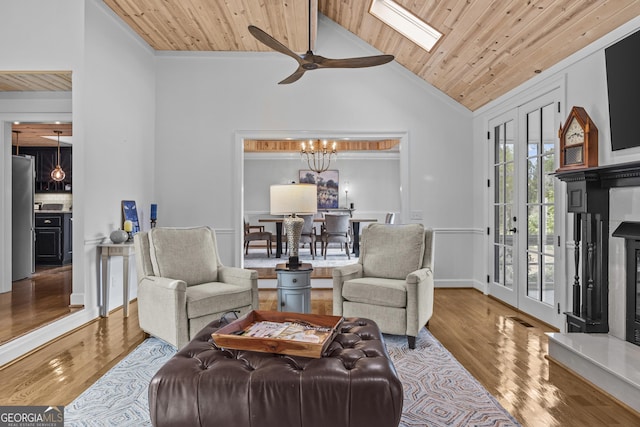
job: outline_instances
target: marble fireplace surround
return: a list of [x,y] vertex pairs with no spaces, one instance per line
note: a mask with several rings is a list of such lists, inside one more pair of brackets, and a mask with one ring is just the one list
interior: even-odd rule
[[[602,239],[608,262],[605,268],[606,276],[602,278],[607,291],[604,318],[608,323],[605,330],[609,333],[585,333],[581,332],[559,333],[549,333],[549,358],[575,372],[635,411],[640,412],[640,346],[625,341],[626,280],[624,239],[612,237],[611,232],[607,230],[607,237]],[[565,173],[561,180],[583,181],[588,185],[595,185],[606,190],[614,215],[609,216],[608,205],[606,214],[608,230],[615,230],[623,220],[634,220],[626,217],[626,212],[620,212],[620,207],[629,207],[629,202],[626,198],[635,194],[630,187],[640,187],[640,161],[578,170]]]

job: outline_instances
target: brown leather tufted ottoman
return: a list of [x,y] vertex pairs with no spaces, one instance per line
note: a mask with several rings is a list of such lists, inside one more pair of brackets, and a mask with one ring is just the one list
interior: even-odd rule
[[403,399],[402,385],[388,356],[381,333],[374,321],[358,318],[347,318],[343,323],[340,332],[329,346],[322,358],[315,359],[238,350],[219,350],[212,344],[211,335],[219,326],[218,322],[209,323],[194,339],[163,366],[152,379],[149,388],[149,404],[152,423],[157,427],[167,426],[302,427],[397,427],[400,421]]

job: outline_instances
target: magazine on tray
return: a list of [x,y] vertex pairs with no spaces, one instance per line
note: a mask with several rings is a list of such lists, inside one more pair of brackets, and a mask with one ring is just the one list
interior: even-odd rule
[[260,321],[252,324],[245,329],[241,335],[242,336],[260,338],[267,338],[288,340],[315,343],[321,343],[331,332],[333,328],[310,325],[293,321],[287,322]]

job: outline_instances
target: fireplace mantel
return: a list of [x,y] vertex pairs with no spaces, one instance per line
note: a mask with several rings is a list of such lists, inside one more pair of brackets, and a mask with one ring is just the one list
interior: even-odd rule
[[[609,223],[609,192],[611,188],[640,186],[640,162],[626,163],[556,172],[555,176],[562,181],[567,183],[567,192],[568,198],[567,211],[574,214],[575,268],[576,273],[573,285],[573,297],[572,310],[565,313],[569,332],[607,333],[609,329],[608,320],[608,269]],[[582,275],[577,274],[582,264]]]
[[558,172],[554,175],[564,182],[577,182],[581,181],[590,182],[598,182],[602,188],[606,189],[620,187],[640,186],[640,162],[631,162],[627,163],[617,164],[595,167]]

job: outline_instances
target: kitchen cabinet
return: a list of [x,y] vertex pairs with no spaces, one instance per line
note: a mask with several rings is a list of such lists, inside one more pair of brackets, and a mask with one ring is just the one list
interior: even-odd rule
[[35,231],[36,238],[35,247],[35,256],[36,264],[47,265],[63,265],[72,262],[72,214],[68,212],[58,213],[52,213],[48,212],[44,213],[36,212]]
[[60,182],[55,181],[51,179],[51,172],[55,167],[57,163],[57,147],[24,147],[20,149],[20,153],[32,156],[35,160],[35,170],[36,174],[35,189],[35,193],[52,192],[71,192],[72,184],[72,151],[71,147],[61,147],[60,152],[60,165],[65,173],[65,179]]

